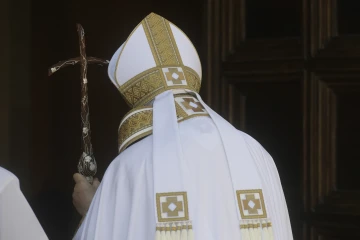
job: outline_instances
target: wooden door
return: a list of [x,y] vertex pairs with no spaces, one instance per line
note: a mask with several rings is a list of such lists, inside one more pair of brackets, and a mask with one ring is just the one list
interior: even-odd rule
[[360,176],[359,172],[360,98],[360,1],[312,0],[208,0],[206,6],[205,26],[206,34],[203,40],[207,42],[205,55],[206,69],[203,93],[210,105],[238,127],[258,140],[274,158],[280,174],[290,214],[295,240],[335,240],[360,239]]

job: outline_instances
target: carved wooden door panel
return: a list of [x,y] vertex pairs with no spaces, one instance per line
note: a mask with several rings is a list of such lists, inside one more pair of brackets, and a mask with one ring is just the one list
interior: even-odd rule
[[278,168],[286,197],[295,240],[330,240],[360,239],[360,150],[360,61],[360,1],[312,0],[213,0],[206,3],[205,30],[205,79],[203,87],[203,94],[209,104],[239,128],[256,138],[272,155]]

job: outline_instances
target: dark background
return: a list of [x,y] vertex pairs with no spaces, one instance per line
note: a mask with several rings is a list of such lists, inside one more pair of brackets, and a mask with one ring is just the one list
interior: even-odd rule
[[[295,239],[338,240],[360,238],[359,136],[360,70],[360,2],[355,0],[199,0],[167,1],[163,0],[103,1],[82,0],[66,1],[3,0],[0,4],[0,110],[0,166],[7,168],[19,177],[23,191],[33,208],[50,239],[70,239],[80,219],[72,205],[71,193],[74,185],[72,180],[81,150],[79,66],[65,68],[49,78],[46,69],[54,63],[79,55],[76,22],[81,23],[86,30],[87,55],[109,59],[138,23],[150,12],[158,13],[180,27],[190,38],[199,52],[204,72],[202,95],[211,106],[239,128],[256,138],[272,155],[278,167],[289,209]],[[108,165],[117,154],[117,128],[122,116],[129,110],[120,95],[107,76],[107,67],[90,65],[88,74],[93,145],[99,168],[98,177],[102,176]]]

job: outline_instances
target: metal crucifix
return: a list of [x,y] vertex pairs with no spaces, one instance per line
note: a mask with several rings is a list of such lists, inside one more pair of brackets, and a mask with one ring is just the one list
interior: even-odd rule
[[50,76],[61,68],[79,63],[81,64],[81,110],[82,132],[82,150],[83,152],[80,158],[78,165],[78,172],[85,176],[87,180],[91,183],[93,182],[93,177],[97,171],[97,166],[94,155],[91,140],[91,135],[89,113],[88,95],[87,78],[87,64],[94,64],[105,65],[109,63],[109,61],[100,59],[99,58],[89,57],[86,56],[85,39],[84,35],[85,35],[83,27],[79,24],[77,24],[77,30],[79,38],[80,52],[80,57],[74,58],[64,61],[58,63],[49,68],[49,76]]

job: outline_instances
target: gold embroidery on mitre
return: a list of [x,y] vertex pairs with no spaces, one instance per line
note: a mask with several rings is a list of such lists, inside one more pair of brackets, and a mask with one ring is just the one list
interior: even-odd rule
[[[121,152],[127,148],[131,144],[143,138],[152,134],[152,125],[153,111],[152,107],[140,107],[132,110],[124,117],[120,124],[118,131],[118,136],[119,152]],[[178,122],[181,122],[194,117],[209,116],[209,115],[201,104],[196,98],[189,94],[178,94],[180,95],[175,95],[174,99]]]
[[[140,73],[128,80],[122,85],[120,86],[115,75],[117,85],[121,93],[130,107],[144,106],[162,92],[173,89],[187,89],[198,93],[201,86],[201,80],[197,72],[187,66],[184,66],[174,37],[170,26],[170,22],[157,14],[151,13],[136,27],[134,31],[140,26],[142,26],[145,32],[146,37],[152,53],[156,66]],[[132,34],[131,34],[125,43],[117,61],[116,69],[117,68],[122,51],[127,47],[127,41],[131,38]]]
[[[196,72],[189,69],[190,68],[185,68],[185,72],[182,67],[166,67],[164,68],[154,67],[137,75],[120,87],[120,91],[127,102],[131,107],[135,107],[142,106],[151,101],[157,95],[167,90],[174,89],[187,89],[191,91],[198,92],[200,88],[200,81],[197,81],[200,79]],[[181,79],[181,84],[174,84],[169,83],[174,79],[176,83],[180,82],[175,80]],[[169,74],[169,79],[166,79],[166,74],[171,71],[166,69],[172,69],[171,78]],[[187,80],[181,77],[189,76],[189,85]]]
[[187,79],[188,88],[198,93],[199,93],[201,86],[201,81],[199,75],[192,69],[188,67],[184,66],[186,81]]
[[254,190],[239,190],[236,192],[237,196],[238,204],[242,219],[252,219],[267,218],[267,214],[264,199],[263,194],[261,189],[258,189]]
[[171,67],[167,68],[163,68],[163,71],[165,76],[166,82],[168,86],[179,85],[187,85],[186,79],[183,71],[182,68],[178,67]]
[[160,222],[167,222],[184,221],[188,221],[189,219],[188,206],[187,193],[185,192],[172,192],[168,193],[157,193],[156,196],[156,204],[157,208],[158,220]]
[[136,107],[144,104],[159,93],[164,86],[162,76],[161,70],[157,68],[153,68],[139,74],[128,81],[120,87],[120,91],[123,95],[128,104],[132,107]]
[[162,17],[156,14],[152,13],[143,20],[142,24],[146,35],[155,60],[157,66],[162,65],[160,66],[167,65],[182,65],[182,61],[172,32],[168,21]]

